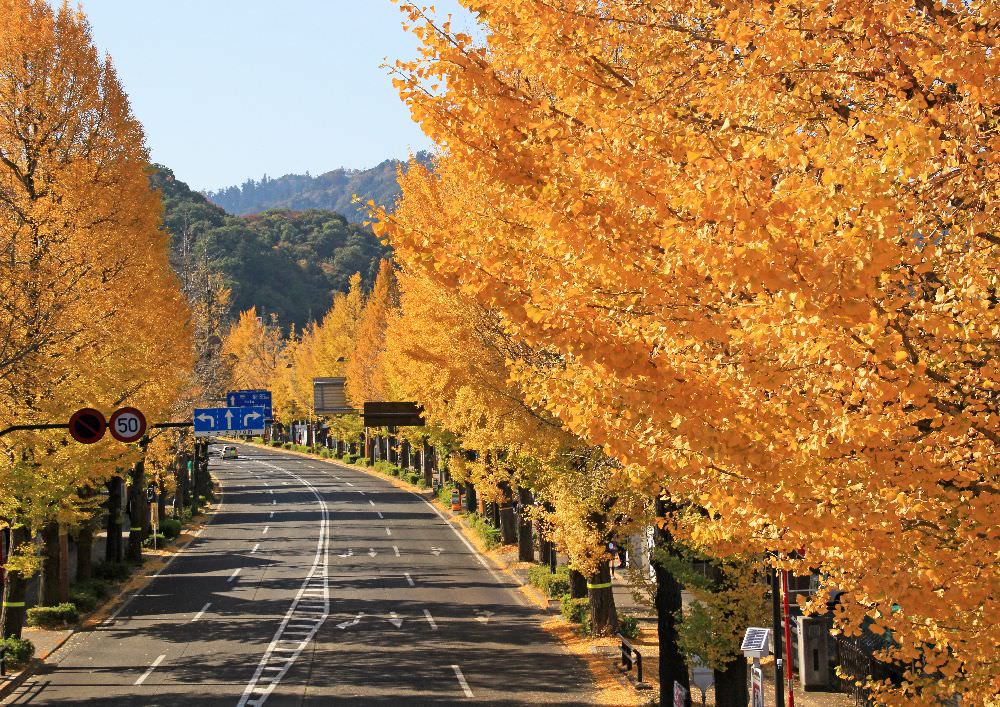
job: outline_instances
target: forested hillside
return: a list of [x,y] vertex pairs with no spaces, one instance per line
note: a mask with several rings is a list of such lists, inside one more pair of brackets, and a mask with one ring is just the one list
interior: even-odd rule
[[[309,209],[326,209],[345,215],[350,222],[361,223],[368,217],[362,204],[370,199],[381,205],[392,206],[399,193],[396,174],[400,161],[389,159],[372,168],[364,170],[337,169],[318,176],[291,174],[273,180],[266,175],[259,181],[247,180],[244,184],[204,193],[209,200],[232,214],[245,215],[277,208],[298,210]],[[430,153],[422,152],[416,155],[419,162],[430,164]],[[361,198],[362,203],[352,203],[355,194]]]
[[217,272],[231,291],[229,310],[232,316],[255,305],[258,315],[276,315],[283,326],[301,326],[328,310],[334,292],[347,291],[352,273],[360,272],[366,287],[371,284],[386,249],[370,231],[331,211],[312,209],[297,211],[281,209],[244,217],[231,215],[177,179],[169,168],[156,166],[151,177],[153,185],[163,194],[165,224],[171,235],[171,262],[187,288],[197,272]]

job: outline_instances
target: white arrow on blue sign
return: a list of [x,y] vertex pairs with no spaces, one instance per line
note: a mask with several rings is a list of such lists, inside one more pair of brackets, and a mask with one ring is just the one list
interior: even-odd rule
[[272,395],[270,391],[264,390],[241,390],[227,392],[227,406],[232,407],[254,407],[259,406],[265,408],[265,414],[267,419],[272,419]]
[[263,433],[265,424],[266,414],[265,408],[261,406],[247,406],[245,407],[208,408],[198,408],[193,411],[194,432],[196,436],[223,435],[233,433]]

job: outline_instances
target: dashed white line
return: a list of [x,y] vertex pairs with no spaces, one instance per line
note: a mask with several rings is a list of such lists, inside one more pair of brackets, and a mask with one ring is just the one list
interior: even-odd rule
[[414,581],[409,573],[405,573],[405,577],[410,587],[415,586],[415,582]]
[[346,482],[347,485],[352,487],[355,485],[350,482]]
[[385,529],[387,536],[391,536],[392,535],[391,531],[387,526]]
[[200,619],[211,605],[211,602],[207,602],[194,616],[191,620],[192,623]]
[[400,556],[400,552],[397,546],[393,546],[394,553],[396,557],[399,557]]
[[472,698],[474,695],[459,666],[457,665],[451,665],[452,670],[453,670],[460,685],[466,697]]
[[369,499],[369,501],[370,505],[374,507],[375,506],[375,502],[373,500]]
[[157,657],[146,671],[135,681],[134,685],[142,685],[155,669],[165,658],[165,653]]
[[424,608],[423,612],[427,621],[430,625],[433,630],[438,630],[438,627],[436,623],[429,610],[425,609]]
[[384,515],[380,511],[376,511],[377,514],[380,519],[384,519]]
[[232,582],[237,578],[241,571],[241,568],[236,568],[230,576],[227,581]]
[[273,518],[274,514],[274,511],[271,511],[269,514],[269,518]]
[[260,547],[260,543],[256,543],[252,549],[250,554],[255,554],[259,548]]
[[268,525],[266,525],[263,530],[262,533],[263,534],[267,534],[269,530],[270,526]]

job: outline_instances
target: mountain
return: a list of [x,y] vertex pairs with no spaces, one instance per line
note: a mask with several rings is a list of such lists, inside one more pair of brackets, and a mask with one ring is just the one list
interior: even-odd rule
[[[232,214],[245,215],[277,208],[294,210],[315,209],[331,210],[344,215],[353,223],[362,223],[368,218],[364,205],[370,198],[380,205],[392,206],[399,193],[396,174],[397,168],[405,163],[391,158],[370,169],[360,170],[337,169],[318,176],[290,174],[273,180],[266,175],[259,181],[249,180],[238,186],[232,186],[215,191],[203,192],[207,199]],[[418,161],[429,165],[431,158],[428,152],[420,152],[415,156]],[[354,194],[362,200],[358,203],[353,202]]]
[[275,209],[248,216],[232,215],[191,189],[166,167],[154,165],[150,182],[161,194],[164,206],[164,224],[170,235],[172,264],[184,283],[192,281],[192,274],[199,268],[220,274],[232,293],[230,316],[256,305],[259,316],[275,314],[286,329],[293,325],[301,327],[328,311],[334,291],[347,291],[350,275],[360,272],[366,288],[372,285],[380,260],[389,253],[369,229],[350,222],[342,215],[329,210],[309,209],[301,210]]

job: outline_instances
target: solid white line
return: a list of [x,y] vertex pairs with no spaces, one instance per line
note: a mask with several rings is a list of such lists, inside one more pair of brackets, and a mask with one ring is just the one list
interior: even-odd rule
[[142,685],[160,663],[165,659],[166,655],[162,654],[157,657],[146,671],[135,681],[134,685]]
[[399,557],[400,556],[400,552],[397,546],[393,546],[394,553],[396,557]]
[[254,554],[259,548],[260,547],[260,543],[256,543],[251,551],[250,555],[251,554]]
[[457,665],[451,665],[451,666],[466,697],[472,698],[474,695],[459,666]]
[[267,534],[269,530],[270,526],[268,525],[266,526],[265,526],[262,532],[262,534]]
[[[327,504],[314,485],[294,473],[268,463],[267,465],[290,476],[311,491],[320,506],[321,520],[316,552],[311,568],[260,661],[254,674],[244,690],[237,707],[245,707],[249,704],[255,707],[263,704],[328,617],[330,608],[328,575],[329,555],[329,514]],[[295,641],[297,648],[287,648],[280,646],[284,632],[288,629],[308,590],[316,588],[316,578],[322,581],[322,599],[308,600],[312,604],[319,603],[319,607],[310,606],[307,610],[317,612],[311,617],[317,619],[306,640]],[[280,660],[284,663],[276,675],[263,676],[272,658]],[[274,656],[275,652],[290,653],[290,657]]]
[[405,573],[405,577],[407,581],[410,586],[415,586],[415,582],[414,581],[409,573]]
[[227,581],[229,582],[233,582],[241,572],[241,568],[236,568],[233,572]]
[[350,482],[346,482],[347,485],[353,487],[354,485]]
[[211,605],[211,602],[207,602],[195,615],[191,620],[192,623],[200,619]]
[[429,610],[425,609],[423,611],[426,619],[429,623],[433,630],[438,630],[438,627],[436,623]]
[[387,536],[391,536],[391,530],[387,527],[385,529]]
[[382,512],[378,511],[376,511],[377,514],[380,519],[384,519]]

